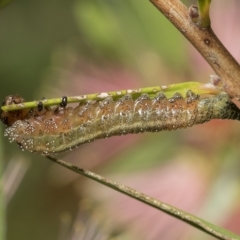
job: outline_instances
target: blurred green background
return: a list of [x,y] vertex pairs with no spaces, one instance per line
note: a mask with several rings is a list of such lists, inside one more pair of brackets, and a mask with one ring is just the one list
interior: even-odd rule
[[[160,13],[149,1],[124,0],[77,0],[73,1],[53,0],[34,1],[30,0],[15,0],[0,10],[0,99],[4,99],[7,95],[18,93],[27,100],[46,98],[148,86],[163,85],[186,81],[198,81],[207,82],[211,70],[196,59],[192,48],[183,37]],[[150,171],[177,162],[181,165],[189,165],[199,173],[201,181],[205,184],[201,197],[199,207],[192,212],[236,231],[232,224],[228,224],[232,214],[237,212],[239,195],[239,164],[238,123],[215,121],[208,124],[191,129],[133,136],[127,136],[100,141],[80,147],[77,151],[61,155],[61,157],[80,166],[106,175],[123,174],[119,181],[124,180],[124,176],[139,173],[146,170]],[[1,236],[8,240],[73,239],[101,239],[77,235],[76,221],[79,229],[91,228],[92,224],[87,223],[90,215],[98,222],[97,231],[106,220],[113,221],[115,217],[99,206],[109,205],[106,199],[103,204],[95,195],[100,195],[104,188],[96,183],[94,187],[85,179],[57,166],[40,156],[20,151],[16,144],[11,144],[3,137],[4,125],[0,129],[0,155],[3,174],[2,183],[4,185],[2,197],[5,201],[1,205]],[[131,233],[131,227],[121,226],[116,222],[108,232],[112,239],[135,239],[136,233]],[[183,194],[183,199],[191,195],[191,181]],[[201,239],[205,234],[192,231],[190,236]],[[186,239],[184,232],[175,239]],[[188,6],[196,1],[183,1]],[[177,175],[174,166],[170,171]],[[142,239],[158,239],[144,237],[139,233]],[[92,213],[98,208],[98,214]],[[225,189],[231,190],[224,194]],[[114,205],[113,199],[108,200]],[[90,195],[93,188],[94,195]],[[127,184],[132,185],[130,180]],[[223,221],[218,222],[221,217]]]

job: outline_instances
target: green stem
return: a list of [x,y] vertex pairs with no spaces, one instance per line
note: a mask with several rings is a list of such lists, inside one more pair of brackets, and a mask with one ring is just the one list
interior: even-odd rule
[[64,161],[51,156],[47,156],[45,157],[56,163],[75,172],[93,180],[111,188],[126,195],[130,196],[130,197],[142,202],[168,214],[201,230],[219,239],[232,240],[240,240],[240,236],[235,235],[235,234],[217,226],[197,217],[172,206],[160,201],[133,189],[129,187],[114,181],[103,177],[87,170],[83,169],[71,164]]
[[198,6],[200,18],[198,23],[199,27],[204,28],[208,28],[210,25],[210,21],[209,12],[210,8],[211,0],[198,0]]
[[[158,92],[163,92],[167,98],[172,97],[176,92],[180,93],[184,98],[188,90],[192,90],[196,94],[202,95],[205,94],[216,94],[221,90],[217,87],[212,86],[211,84],[210,88],[208,84],[204,84],[197,82],[186,82],[184,83],[174,84],[167,86],[160,86],[150,87],[135,89],[124,90],[109,92],[96,93],[92,94],[76,96],[68,97],[68,103],[76,103],[85,102],[88,100],[102,100],[110,96],[115,100],[120,98],[127,94],[132,94],[134,100],[142,94],[147,94],[151,97],[155,97]],[[32,102],[26,102],[19,104],[8,105],[6,106],[2,106],[2,111],[12,111],[31,108],[37,108],[39,101],[34,101]],[[62,98],[57,98],[53,99],[45,99],[41,101],[45,107],[56,105],[58,105],[62,102]]]

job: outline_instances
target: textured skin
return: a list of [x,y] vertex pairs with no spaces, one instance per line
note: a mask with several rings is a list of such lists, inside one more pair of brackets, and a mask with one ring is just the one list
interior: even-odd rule
[[[81,144],[93,141],[97,139],[111,137],[109,136],[123,135],[131,133],[154,132],[184,128],[209,121],[212,119],[231,119],[240,120],[240,110],[232,103],[227,94],[223,93],[216,96],[199,99],[198,96],[189,91],[185,100],[178,92],[172,98],[167,99],[162,92],[152,99],[145,94],[135,100],[132,99],[131,95],[127,95],[116,101],[109,97],[102,101],[93,101],[82,104],[74,108],[70,107],[58,107],[54,109],[46,108],[39,112],[37,109],[32,110],[27,113],[24,118],[20,120],[16,117],[15,121],[5,130],[5,134],[11,142],[16,141],[23,150],[45,154],[62,152],[73,148]],[[5,119],[7,113],[5,112]],[[12,115],[11,122],[13,122]]]
[[[20,110],[9,112],[2,111],[0,108],[0,118],[3,123],[8,126],[10,126],[17,120],[21,120],[26,118],[27,117],[30,110],[28,109],[24,110]],[[7,97],[6,97],[4,101],[2,102],[2,106],[16,104],[20,104],[24,102],[24,99],[18,95],[11,95]]]

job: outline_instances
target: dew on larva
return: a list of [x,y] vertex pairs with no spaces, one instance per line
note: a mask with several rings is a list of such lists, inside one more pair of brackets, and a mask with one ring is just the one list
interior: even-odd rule
[[[132,95],[128,94],[118,100],[114,100],[110,97],[100,101],[93,100],[81,103],[76,107],[67,107],[67,97],[64,97],[61,105],[54,108],[45,107],[39,102],[37,109],[27,109],[7,112],[1,110],[0,117],[2,122],[7,126],[4,135],[9,138],[10,142],[17,142],[21,149],[43,154],[48,154],[61,152],[69,150],[79,145],[103,138],[120,135],[148,132],[157,132],[165,130],[172,130],[189,127],[209,121],[212,119],[225,119],[240,120],[240,111],[236,105],[232,102],[226,93],[221,93],[215,96],[210,96],[201,98],[189,90],[185,99],[178,92],[171,98],[166,98],[162,92],[158,93],[154,98],[150,98],[147,94],[143,94],[138,98],[133,100]],[[9,105],[19,103],[23,103],[24,99],[17,95],[7,96],[2,105]]]

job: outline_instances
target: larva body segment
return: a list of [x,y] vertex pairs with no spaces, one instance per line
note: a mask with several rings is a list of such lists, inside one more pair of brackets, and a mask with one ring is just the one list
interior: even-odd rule
[[208,97],[200,99],[198,96],[189,91],[185,100],[181,95],[177,93],[172,98],[168,99],[161,92],[151,100],[148,95],[144,94],[134,101],[129,94],[116,101],[109,97],[102,101],[91,101],[84,104],[82,103],[78,106],[74,108],[70,107],[66,108],[61,106],[54,109],[46,108],[40,112],[34,110],[24,119],[18,120],[5,130],[5,135],[9,138],[11,142],[16,141],[21,148],[34,152],[46,154],[62,152],[84,143],[90,142],[101,138],[132,133],[152,132],[156,132],[164,130],[171,130],[189,127],[195,124],[203,123],[213,119],[233,119],[240,120],[240,111],[231,101],[226,93],[222,93],[216,96]]

